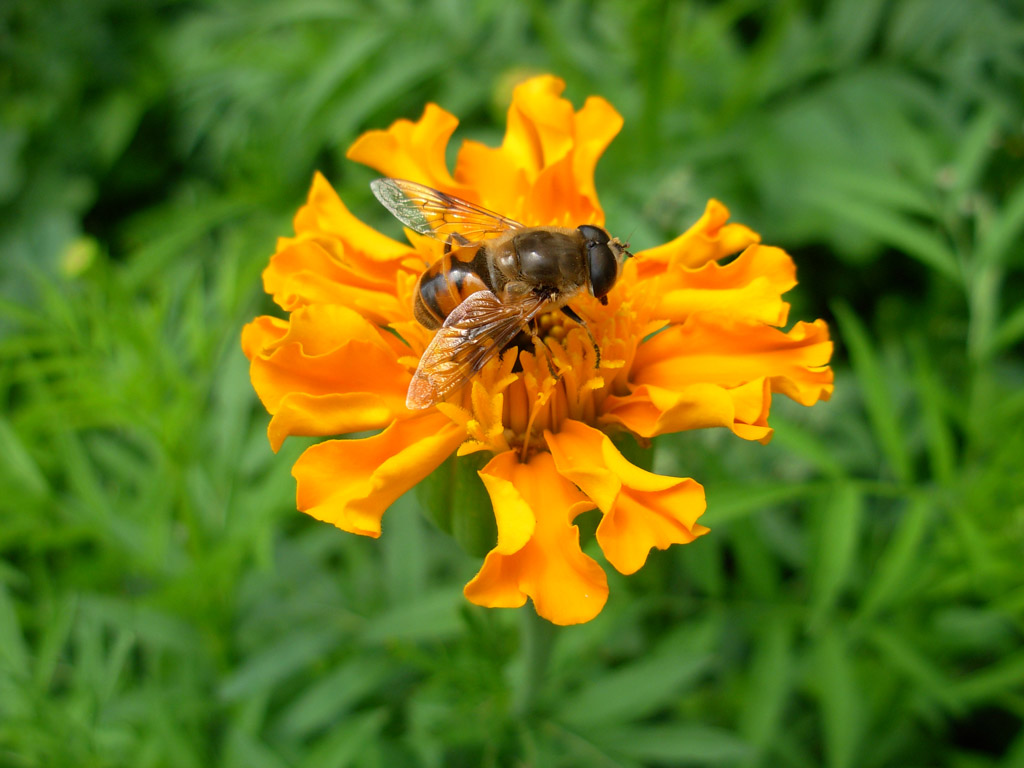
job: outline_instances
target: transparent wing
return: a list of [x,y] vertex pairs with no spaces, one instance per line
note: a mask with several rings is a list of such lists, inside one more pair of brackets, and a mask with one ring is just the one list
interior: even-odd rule
[[479,291],[471,295],[456,307],[439,330],[424,353],[409,386],[406,405],[410,410],[427,408],[441,401],[468,382],[471,377],[513,340],[520,330],[537,315],[547,301],[544,296],[531,294],[515,302],[504,304],[490,291]]
[[464,200],[411,181],[389,178],[381,178],[371,182],[371,189],[379,201],[401,222],[418,233],[445,240],[450,236],[473,243],[488,239],[509,230],[523,228],[522,224]]

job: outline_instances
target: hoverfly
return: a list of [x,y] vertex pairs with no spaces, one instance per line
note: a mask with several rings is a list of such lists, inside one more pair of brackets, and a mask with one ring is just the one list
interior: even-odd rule
[[414,316],[422,326],[438,331],[424,353],[408,388],[406,405],[410,409],[423,409],[438,403],[467,383],[486,363],[507,348],[535,317],[558,308],[588,331],[583,319],[566,304],[585,291],[607,304],[607,294],[618,279],[627,247],[600,227],[588,224],[572,228],[550,226],[528,227],[462,199],[405,179],[381,178],[370,183],[374,195],[400,222],[417,232],[446,242],[443,257],[420,276],[415,293]]

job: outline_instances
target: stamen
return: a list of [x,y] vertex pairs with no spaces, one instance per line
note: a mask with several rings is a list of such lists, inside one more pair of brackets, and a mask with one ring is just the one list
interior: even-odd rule
[[634,336],[642,322],[618,301],[614,312],[593,311],[599,304],[595,301],[588,314],[589,329],[561,311],[549,312],[535,319],[531,335],[533,351],[514,346],[498,361],[491,362],[481,371],[462,402],[468,412],[470,440],[463,447],[463,451],[488,450],[497,453],[514,449],[523,463],[535,452],[544,449],[543,432],[558,432],[566,418],[592,424],[600,413],[604,399],[615,390],[630,347],[623,340]]

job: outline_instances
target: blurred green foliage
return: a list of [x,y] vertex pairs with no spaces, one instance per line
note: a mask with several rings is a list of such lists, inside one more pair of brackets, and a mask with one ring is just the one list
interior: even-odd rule
[[[0,8],[0,758],[2,766],[226,766],[238,768],[424,766],[1012,766],[1024,765],[1024,268],[1024,8],[1011,0],[813,0],[697,2],[345,1],[7,0]],[[353,137],[438,102],[463,118],[459,136],[498,141],[512,81],[536,70],[561,74],[575,103],[597,92],[619,107],[627,124],[597,170],[610,224],[642,249],[686,228],[711,195],[798,260],[795,318],[827,317],[838,337],[836,398],[812,410],[775,402],[776,439],[766,448],[716,432],[683,434],[657,443],[656,470],[697,478],[707,488],[709,537],[656,554],[636,577],[611,576],[611,602],[595,622],[560,632],[535,705],[524,709],[518,612],[480,610],[463,602],[461,588],[478,564],[424,521],[411,494],[390,510],[379,542],[348,536],[295,512],[290,465],[303,446],[294,441],[273,457],[237,340],[241,324],[270,307],[258,275],[319,167],[361,217],[397,233],[365,186],[372,173],[343,159]]]

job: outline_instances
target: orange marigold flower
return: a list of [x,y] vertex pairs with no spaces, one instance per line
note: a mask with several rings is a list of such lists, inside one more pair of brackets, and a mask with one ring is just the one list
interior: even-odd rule
[[[290,318],[259,317],[244,329],[242,341],[256,392],[272,416],[267,433],[276,451],[288,435],[325,436],[381,430],[371,437],[327,440],[308,448],[294,465],[298,509],[353,533],[379,537],[382,515],[399,496],[422,480],[451,455],[483,451],[493,456],[479,474],[493,505],[498,539],[464,593],[470,601],[487,607],[521,607],[530,596],[538,613],[556,624],[584,623],[600,613],[608,594],[605,571],[581,549],[575,516],[596,507],[603,515],[595,536],[604,558],[625,575],[642,568],[650,550],[691,541],[708,531],[697,522],[705,508],[703,488],[692,479],[660,476],[633,466],[608,436],[627,432],[642,439],[683,430],[721,425],[745,440],[769,441],[768,417],[773,392],[810,406],[832,394],[831,343],[825,322],[799,323],[784,332],[789,306],[781,296],[796,284],[794,263],[782,249],[761,245],[758,234],[729,220],[725,206],[712,199],[699,221],[677,239],[629,258],[605,305],[586,293],[571,303],[586,320],[600,353],[582,328],[555,311],[540,317],[532,352],[513,347],[491,360],[462,388],[432,408],[409,411],[405,396],[421,356],[434,335],[412,316],[418,275],[442,256],[442,242],[407,231],[411,245],[394,241],[354,218],[321,174],[316,175],[306,204],[295,217],[295,237],[281,239],[264,273],[264,286]],[[347,155],[389,177],[410,180],[474,203],[530,226],[605,224],[592,177],[596,162],[623,122],[607,101],[591,96],[578,111],[561,96],[565,84],[551,75],[524,82],[515,89],[503,144],[496,148],[464,141],[452,174],[445,164],[446,147],[458,120],[432,103],[418,121],[399,120],[386,131],[369,131],[356,141]]]

